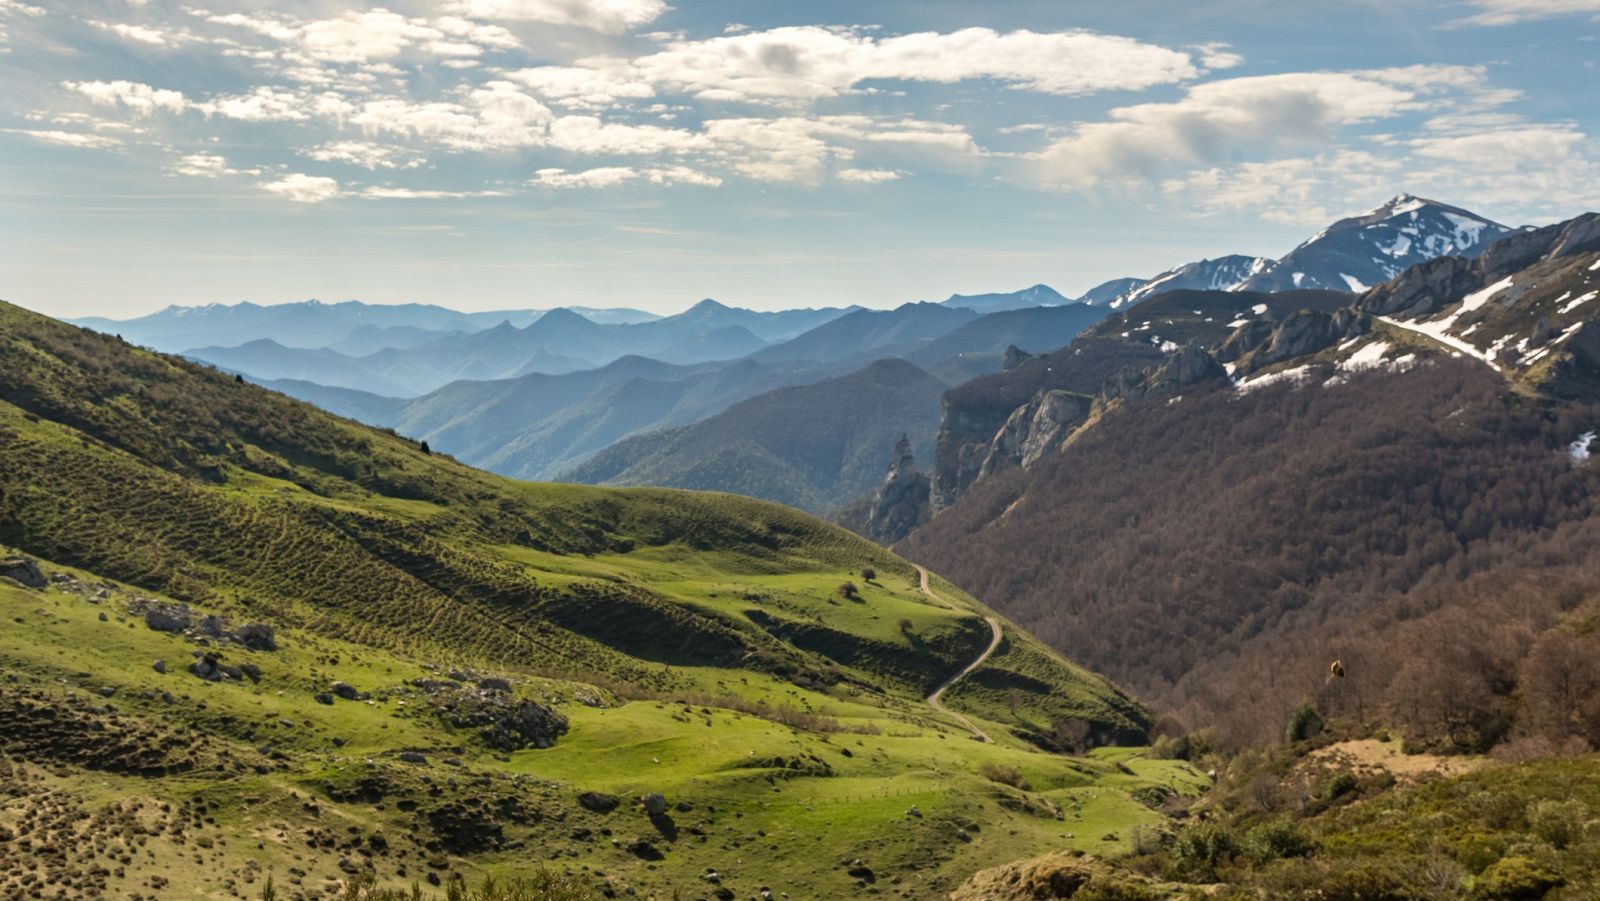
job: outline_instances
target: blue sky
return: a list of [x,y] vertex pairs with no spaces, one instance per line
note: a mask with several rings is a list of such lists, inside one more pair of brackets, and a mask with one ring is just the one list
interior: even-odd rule
[[270,3],[229,0],[0,0],[0,298],[57,315],[136,315],[173,303],[363,299],[485,309],[579,304],[677,311],[703,296],[758,309],[857,303],[872,306],[1047,283],[1070,295],[1116,275],[1149,275],[1185,260],[1234,252],[1278,256],[1328,221],[1406,191],[1467,207],[1508,224],[1548,222],[1600,207],[1600,0],[1414,0],[1408,3],[1164,2],[663,2],[659,0],[466,0]]

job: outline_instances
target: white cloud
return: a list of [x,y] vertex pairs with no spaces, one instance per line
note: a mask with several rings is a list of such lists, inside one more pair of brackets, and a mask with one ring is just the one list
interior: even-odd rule
[[576,172],[558,168],[545,168],[537,171],[532,183],[541,186],[563,188],[613,187],[635,179],[639,177],[639,171],[630,167],[601,167]]
[[226,159],[220,155],[205,153],[195,153],[182,156],[179,162],[171,167],[172,171],[179,174],[202,177],[216,177],[230,172]]
[[876,169],[860,169],[848,168],[837,171],[836,176],[841,181],[866,184],[881,183],[899,179],[903,173],[894,170]]
[[663,0],[455,0],[446,5],[449,10],[460,15],[481,19],[529,21],[555,25],[573,26],[611,33],[619,33],[653,21],[669,8]]
[[497,81],[468,91],[461,101],[439,101],[419,103],[396,97],[388,97],[364,102],[347,120],[370,134],[391,133],[432,140],[454,149],[487,151],[542,146],[548,141],[547,129],[556,117],[547,107],[509,82]]
[[138,115],[147,116],[157,111],[182,112],[189,104],[183,93],[175,90],[155,88],[145,84],[119,80],[111,82],[100,81],[86,82],[63,82],[64,86],[83,95],[96,105],[125,107]]
[[949,33],[926,32],[881,38],[854,30],[798,26],[694,40],[670,39],[661,51],[626,61],[608,57],[581,61],[573,65],[520,70],[511,77],[555,97],[589,97],[596,101],[674,92],[716,102],[805,102],[857,92],[864,81],[893,80],[947,83],[983,79],[998,81],[1018,89],[1068,96],[1117,89],[1138,89],[1185,80],[1201,74],[1189,54],[1128,38],[1080,31],[1041,34],[1023,30],[1003,34],[983,27]]
[[214,115],[245,122],[300,121],[309,119],[306,99],[297,93],[279,90],[268,86],[260,86],[243,95],[219,97],[206,102],[191,104],[208,116]]
[[11,133],[20,134],[44,142],[64,146],[88,149],[111,149],[121,146],[121,142],[113,138],[100,135],[54,130],[7,129]]
[[1191,48],[1200,55],[1201,64],[1206,68],[1215,70],[1232,68],[1242,64],[1244,60],[1242,55],[1232,51],[1230,44],[1222,42],[1212,42],[1203,44],[1195,45]]
[[334,178],[319,176],[312,176],[300,173],[291,173],[275,181],[262,183],[259,187],[295,202],[310,204],[322,202],[340,195],[340,186]]
[[310,61],[338,64],[369,64],[394,60],[411,53],[440,58],[477,57],[487,49],[509,49],[521,46],[513,34],[500,26],[475,23],[452,15],[432,19],[412,18],[381,8],[362,12],[348,11],[334,18],[305,20],[282,14],[214,14],[204,10],[190,10],[208,22],[246,29],[293,47]]
[[509,192],[497,190],[459,191],[437,190],[382,186],[370,186],[360,192],[361,197],[372,199],[454,199],[508,196]]
[[1396,185],[1405,181],[1401,161],[1369,152],[1340,149],[1308,157],[1297,157],[1208,168],[1162,182],[1161,191],[1185,213],[1206,216],[1226,213],[1255,215],[1268,221],[1311,227],[1325,225],[1342,213],[1369,206],[1397,192]]
[[1079,125],[1072,133],[1057,140],[1036,157],[1038,180],[1063,189],[1087,189],[1103,182],[1158,177],[1173,169],[1203,168],[1247,152],[1269,152],[1328,143],[1345,127],[1421,110],[1448,108],[1454,100],[1434,96],[1451,90],[1470,92],[1482,84],[1482,70],[1459,67],[1419,67],[1390,70],[1292,73],[1219,80],[1192,86],[1180,101],[1129,106],[1112,110],[1108,120]]
[[1481,11],[1475,15],[1458,20],[1452,24],[1463,25],[1499,26],[1515,24],[1521,22],[1569,16],[1586,16],[1600,17],[1600,0],[1467,0],[1470,4]]
[[551,146],[577,153],[591,155],[646,155],[679,154],[709,146],[705,136],[684,130],[648,125],[604,123],[598,118],[587,116],[567,116],[555,120],[551,125],[549,138]]
[[633,167],[599,167],[586,170],[574,171],[558,168],[538,169],[530,183],[536,186],[556,188],[607,188],[641,180],[657,185],[684,184],[698,186],[716,186],[722,184],[722,179],[684,166],[671,166],[641,169]]
[[347,140],[329,141],[312,149],[298,151],[303,155],[321,162],[336,162],[362,167],[370,170],[385,169],[409,169],[423,165],[425,160],[402,149],[370,142]]

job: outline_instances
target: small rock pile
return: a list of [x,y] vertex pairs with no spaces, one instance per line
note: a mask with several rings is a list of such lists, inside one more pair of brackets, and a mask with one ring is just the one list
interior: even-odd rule
[[473,685],[462,684],[462,680],[416,679],[411,683],[413,688],[423,691],[436,714],[456,728],[478,728],[483,741],[492,748],[506,752],[535,748],[549,748],[568,728],[567,718],[546,705],[514,695],[507,680],[494,677],[482,677]]
[[247,623],[234,629],[227,617],[202,613],[191,608],[186,604],[169,604],[146,598],[135,598],[129,605],[130,612],[136,615],[142,614],[148,628],[157,631],[183,635],[193,640],[231,644],[257,651],[274,651],[278,649],[274,629],[265,623]]

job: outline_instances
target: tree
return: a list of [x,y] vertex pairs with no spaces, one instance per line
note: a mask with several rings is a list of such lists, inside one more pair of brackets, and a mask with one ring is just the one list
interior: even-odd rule
[[1577,638],[1559,630],[1552,629],[1543,633],[1535,640],[1520,668],[1518,682],[1522,701],[1521,724],[1524,728],[1553,739],[1579,736],[1592,743],[1600,739],[1600,642]]
[[431,449],[428,442],[424,440],[420,442],[419,447],[420,451],[425,454],[431,454]]
[[860,600],[859,589],[853,582],[848,581],[841,584],[837,590],[840,596],[850,600]]
[[868,582],[872,582],[876,580],[877,574],[874,568],[870,567],[864,567],[861,571],[861,575],[864,580]]

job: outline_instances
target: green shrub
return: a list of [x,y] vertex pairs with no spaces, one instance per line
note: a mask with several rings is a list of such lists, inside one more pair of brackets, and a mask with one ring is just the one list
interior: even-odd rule
[[1565,883],[1560,875],[1526,857],[1512,856],[1503,859],[1488,867],[1476,882],[1475,893],[1479,898],[1511,901],[1542,898],[1552,889]]
[[1303,703],[1291,714],[1286,731],[1287,740],[1292,743],[1303,741],[1313,737],[1321,732],[1324,726],[1324,722],[1320,714],[1308,703]]
[[1563,801],[1549,800],[1538,800],[1528,805],[1526,817],[1529,827],[1532,832],[1558,850],[1563,850],[1582,837],[1588,816],[1588,809],[1581,801],[1573,799]]
[[[458,878],[446,887],[445,901],[594,901],[598,896],[594,891],[575,877],[560,874],[541,868],[530,876],[502,883],[488,876],[478,886],[470,888]],[[408,890],[380,888],[371,875],[351,879],[337,901],[439,901],[439,895],[425,892],[415,884]],[[270,877],[263,888],[262,901],[272,901],[276,896]]]
[[1216,881],[1218,866],[1236,855],[1239,850],[1238,842],[1232,832],[1222,826],[1207,824],[1188,828],[1179,833],[1173,845],[1172,858],[1175,867],[1183,876],[1204,881]]
[[1112,877],[1096,877],[1089,883],[1078,890],[1071,896],[1074,901],[1157,901],[1168,896],[1157,891],[1144,883]]
[[1272,821],[1257,825],[1247,833],[1242,844],[1244,854],[1256,863],[1265,863],[1279,859],[1307,857],[1311,855],[1315,849],[1314,843],[1290,822]]
[[1351,773],[1342,771],[1334,775],[1329,782],[1325,795],[1328,801],[1333,802],[1341,799],[1356,792],[1359,788],[1359,784],[1355,776]]

